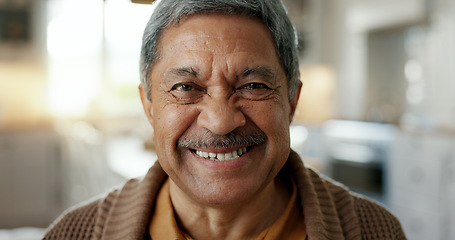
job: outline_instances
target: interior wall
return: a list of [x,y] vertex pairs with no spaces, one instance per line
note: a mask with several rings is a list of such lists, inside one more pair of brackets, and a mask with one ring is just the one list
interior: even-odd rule
[[367,102],[368,76],[367,67],[368,47],[368,33],[374,30],[399,26],[413,22],[419,22],[426,17],[425,1],[418,0],[386,1],[370,0],[366,1],[356,0],[322,1],[312,0],[311,4],[314,10],[314,22],[310,36],[310,43],[315,46],[312,53],[308,55],[307,61],[314,61],[327,64],[333,67],[337,77],[337,86],[335,104],[337,118],[353,120],[365,120],[368,106]]
[[372,32],[368,34],[367,49],[367,87],[365,119],[370,121],[392,123],[398,125],[402,115],[406,110],[406,87],[407,87],[404,68],[408,59],[405,47],[405,40],[407,27],[395,28]]

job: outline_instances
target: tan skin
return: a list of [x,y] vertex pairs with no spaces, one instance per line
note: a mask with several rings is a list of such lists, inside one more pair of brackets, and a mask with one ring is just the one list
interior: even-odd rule
[[[159,42],[160,58],[151,69],[151,102],[147,98],[148,93],[140,86],[141,98],[146,115],[154,129],[154,136],[159,162],[170,178],[170,195],[180,226],[190,235],[196,239],[249,239],[257,235],[274,222],[283,211],[290,198],[290,190],[277,174],[285,163],[290,151],[289,128],[295,109],[300,88],[295,98],[289,102],[286,76],[276,53],[270,32],[260,21],[238,16],[210,15],[201,15],[182,19],[178,26],[172,26],[164,31]],[[192,149],[178,146],[177,142],[183,137],[194,138],[206,134],[225,135],[235,129],[253,133],[265,133],[266,139],[263,144],[249,146],[215,147],[203,147]],[[249,152],[231,161],[219,162],[203,158],[195,154],[195,150],[217,153],[231,152],[242,147],[247,147]]]

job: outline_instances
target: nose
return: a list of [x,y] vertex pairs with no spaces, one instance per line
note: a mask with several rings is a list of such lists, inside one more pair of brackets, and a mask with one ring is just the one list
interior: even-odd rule
[[200,108],[200,113],[197,122],[199,126],[205,128],[215,134],[219,135],[223,135],[227,134],[237,128],[245,125],[246,121],[245,116],[236,104],[236,95],[232,95],[228,97],[216,97],[210,96]]

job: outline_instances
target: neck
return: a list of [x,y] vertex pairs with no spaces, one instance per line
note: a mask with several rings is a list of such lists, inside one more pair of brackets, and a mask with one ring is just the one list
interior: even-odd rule
[[208,206],[198,203],[185,195],[171,180],[170,183],[170,191],[172,203],[175,209],[176,217],[181,229],[194,238],[199,240],[212,239],[250,239],[258,235],[277,220],[288,204],[291,194],[291,189],[286,183],[284,177],[282,180],[278,175],[275,180],[270,183],[256,196],[248,201],[237,204],[232,204],[228,206]]

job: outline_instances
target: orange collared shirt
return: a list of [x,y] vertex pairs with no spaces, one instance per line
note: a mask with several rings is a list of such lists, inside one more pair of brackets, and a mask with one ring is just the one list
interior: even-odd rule
[[[291,179],[293,188],[291,198],[284,211],[278,219],[269,227],[257,236],[250,240],[305,240],[307,235],[305,228],[303,214],[297,202],[297,190],[295,182]],[[177,223],[169,192],[169,178],[163,185],[156,200],[155,208],[149,227],[149,233],[152,240],[195,240],[180,229]]]

